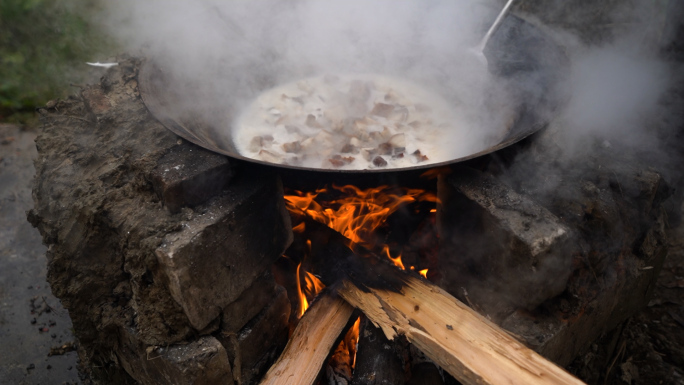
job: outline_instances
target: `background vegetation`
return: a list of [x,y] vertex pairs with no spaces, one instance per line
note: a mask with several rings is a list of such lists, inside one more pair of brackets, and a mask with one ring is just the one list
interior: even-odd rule
[[82,0],[0,0],[0,122],[16,122],[25,123],[31,120],[34,108],[44,105],[48,100],[62,96],[70,91],[69,83],[80,82],[89,69],[84,62],[97,60],[112,55],[111,46],[97,27],[88,20],[90,15],[97,11],[97,2]]

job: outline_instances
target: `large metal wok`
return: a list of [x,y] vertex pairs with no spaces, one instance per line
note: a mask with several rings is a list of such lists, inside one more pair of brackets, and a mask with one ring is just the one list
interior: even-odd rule
[[[144,102],[151,113],[167,128],[184,139],[215,152],[246,161],[293,169],[339,173],[371,173],[432,168],[467,160],[493,152],[513,144],[543,128],[555,114],[565,99],[560,87],[567,65],[567,58],[561,48],[539,28],[519,16],[508,15],[497,32],[491,39],[485,50],[490,70],[500,81],[505,82],[515,105],[516,112],[513,124],[501,129],[500,141],[483,150],[477,149],[472,153],[440,163],[420,164],[411,167],[387,169],[343,170],[304,167],[270,163],[245,157],[236,150],[232,141],[225,139],[226,133],[230,139],[230,120],[210,119],[205,112],[194,113],[185,108],[178,108],[187,97],[183,87],[171,87],[170,76],[161,66],[150,60],[145,62],[139,74],[139,88]],[[229,115],[238,111],[227,111],[215,108],[215,115]]]

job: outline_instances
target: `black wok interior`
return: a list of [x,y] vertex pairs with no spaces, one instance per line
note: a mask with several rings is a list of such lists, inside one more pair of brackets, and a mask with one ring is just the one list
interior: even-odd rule
[[[167,128],[183,138],[209,150],[235,158],[272,167],[340,174],[381,173],[434,168],[476,158],[504,148],[525,138],[544,127],[556,113],[565,99],[561,89],[561,85],[567,66],[567,59],[562,48],[540,29],[521,17],[509,14],[484,51],[489,63],[489,70],[503,82],[517,107],[517,119],[500,142],[484,150],[444,162],[388,169],[344,170],[313,168],[263,162],[240,155],[232,144],[220,138],[217,132],[230,132],[229,127],[218,127],[203,115],[177,107],[184,97],[183,87],[171,87],[170,74],[150,59],[144,63],[139,76],[139,88],[143,99],[150,112]],[[230,110],[217,108],[216,115],[230,115]]]

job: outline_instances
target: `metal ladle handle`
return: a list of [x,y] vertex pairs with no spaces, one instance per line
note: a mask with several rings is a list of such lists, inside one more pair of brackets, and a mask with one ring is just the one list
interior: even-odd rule
[[511,7],[514,0],[508,0],[506,4],[495,20],[494,22],[485,35],[477,47],[477,52],[483,53],[484,49],[492,35],[494,34],[502,22]]

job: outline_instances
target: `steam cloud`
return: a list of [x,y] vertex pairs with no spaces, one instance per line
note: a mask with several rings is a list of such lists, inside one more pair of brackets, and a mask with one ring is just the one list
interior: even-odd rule
[[475,47],[500,9],[500,5],[472,0],[389,1],[336,0],[332,1],[300,0],[283,1],[271,0],[249,1],[127,1],[108,2],[104,21],[130,52],[153,58],[187,86],[185,92],[188,111],[204,105],[206,109],[234,116],[259,93],[268,88],[304,77],[340,73],[373,73],[401,77],[434,89],[448,99],[461,105],[478,128],[470,133],[473,142],[482,142],[492,131],[505,125],[505,93],[500,84],[493,82],[487,69],[468,49]]
[[[475,46],[504,2],[467,0],[390,1],[333,0],[173,1],[152,0],[146,1],[125,0],[107,3],[103,21],[129,52],[154,58],[177,76],[187,95],[188,110],[201,105],[233,115],[265,88],[304,77],[329,73],[377,73],[407,78],[440,90],[445,96],[464,104],[482,127],[472,134],[480,139],[487,136],[489,127],[501,126],[506,116],[492,112],[505,110],[505,92],[468,53],[468,49]],[[656,57],[658,47],[669,40],[664,28],[669,3],[625,1],[601,5],[606,11],[601,23],[615,23],[614,35],[598,44],[591,37],[574,35],[566,30],[551,31],[566,48],[571,62],[566,81],[569,101],[561,116],[564,145],[570,158],[581,154],[586,141],[596,137],[636,145],[655,144],[652,132],[644,129],[646,120],[662,110],[658,102],[671,83],[672,68]],[[590,7],[580,1],[541,1],[533,11],[539,19],[568,25],[587,18]],[[520,0],[523,5],[535,2]]]

